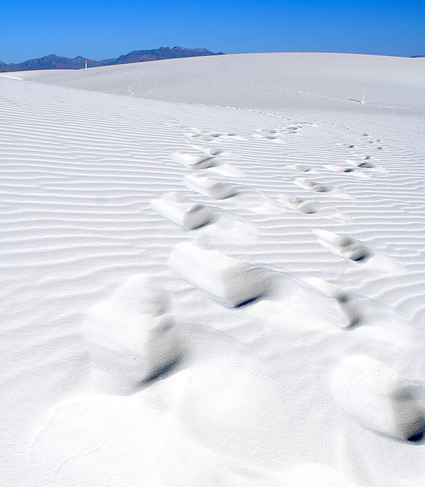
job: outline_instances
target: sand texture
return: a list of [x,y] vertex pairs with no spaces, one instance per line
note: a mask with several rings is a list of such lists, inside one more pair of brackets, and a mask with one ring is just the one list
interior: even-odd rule
[[294,53],[241,55],[175,60],[73,71],[29,72],[0,76],[1,254],[0,344],[0,481],[6,487],[279,487],[417,487],[425,485],[425,132],[424,108],[425,68],[424,60],[369,56]]

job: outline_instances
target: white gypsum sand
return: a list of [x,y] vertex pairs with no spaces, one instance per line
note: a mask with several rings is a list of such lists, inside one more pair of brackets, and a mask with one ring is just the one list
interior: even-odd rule
[[0,77],[1,251],[2,298],[0,302],[1,328],[0,449],[2,485],[14,487],[123,487],[220,486],[225,487],[326,486],[419,487],[425,483],[425,454],[423,438],[425,343],[425,225],[424,60],[333,54],[275,53],[184,59],[72,71],[24,72]]

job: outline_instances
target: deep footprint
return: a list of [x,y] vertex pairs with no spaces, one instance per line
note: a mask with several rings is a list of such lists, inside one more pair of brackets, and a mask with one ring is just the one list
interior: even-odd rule
[[210,155],[203,154],[199,154],[185,153],[177,151],[178,152],[173,153],[172,158],[174,161],[179,163],[191,169],[204,169],[212,167],[215,165],[215,157]]
[[212,210],[202,205],[193,202],[176,193],[167,193],[160,198],[152,200],[151,203],[151,207],[160,215],[178,225],[186,229],[191,230],[207,225],[214,221],[214,214]]
[[128,395],[137,392],[140,388],[166,373],[171,372],[184,356],[184,346],[173,317],[169,312],[170,305],[168,295],[156,285],[153,279],[141,274],[129,278],[108,297],[95,305],[88,311],[82,326],[82,335],[89,353],[92,366],[91,373],[91,380],[93,388],[103,393],[118,395]]
[[363,336],[397,347],[412,347],[414,344],[414,336],[411,325],[393,309],[385,304],[362,295],[352,292],[343,290],[340,286],[330,283],[320,278],[305,278],[304,281],[315,287],[326,295],[336,300],[347,319],[340,322],[340,326],[349,330],[354,330]]
[[266,291],[266,283],[263,277],[261,270],[226,255],[216,250],[206,249],[191,243],[182,243],[174,249],[168,262],[169,267],[175,273],[195,287],[206,294],[213,300],[230,307],[237,307],[261,297]]
[[319,203],[308,201],[298,197],[289,195],[280,195],[277,200],[284,206],[295,211],[309,215],[318,214],[323,217],[329,219],[341,222],[348,220],[348,217],[343,214],[337,210],[333,208],[325,206]]
[[356,262],[366,262],[373,254],[369,249],[358,241],[349,237],[337,234],[324,230],[315,230],[313,233],[318,237],[320,242],[324,247],[340,256]]
[[220,200],[228,198],[236,194],[236,189],[230,184],[216,181],[203,174],[191,174],[186,176],[183,182],[185,186],[194,191],[202,194],[211,198]]
[[405,274],[406,270],[404,266],[400,264],[394,259],[379,249],[369,245],[367,246],[355,239],[344,235],[340,235],[326,230],[321,229],[312,231],[318,238],[320,244],[328,250],[339,256],[350,260],[354,262],[363,264],[372,270],[389,274]]
[[330,192],[332,189],[331,187],[323,185],[314,181],[310,181],[305,179],[296,179],[295,182],[296,185],[304,189],[310,190],[315,192],[324,193]]

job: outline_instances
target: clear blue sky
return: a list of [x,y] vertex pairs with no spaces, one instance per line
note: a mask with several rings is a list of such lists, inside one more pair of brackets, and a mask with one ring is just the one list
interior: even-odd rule
[[158,0],[146,1],[124,0],[77,0],[71,1],[53,0],[0,0],[0,60],[4,62],[18,62],[52,53],[69,57],[83,55],[96,60],[115,57],[133,50],[156,48],[162,46],[206,47],[211,50],[229,53],[248,52],[296,51],[348,52],[405,56],[425,54],[425,0],[372,0],[368,1],[276,0],[266,1],[204,0]]

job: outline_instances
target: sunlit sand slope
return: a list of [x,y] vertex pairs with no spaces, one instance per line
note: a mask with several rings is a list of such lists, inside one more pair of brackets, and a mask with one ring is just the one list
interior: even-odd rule
[[[403,58],[346,54],[310,53],[271,53],[267,54],[243,54],[172,60],[97,68],[77,71],[34,71],[12,74],[19,77],[40,82],[136,97],[193,103],[227,105],[272,110],[281,109],[334,109],[364,113],[369,111],[389,113],[393,112],[424,114],[425,100],[423,95],[425,74],[425,60],[421,58]],[[360,105],[365,90],[366,105]]]

